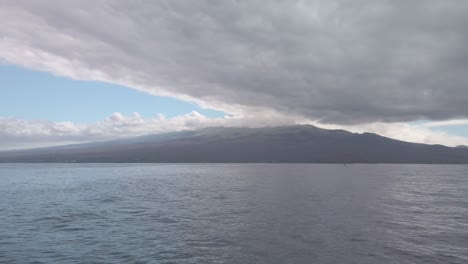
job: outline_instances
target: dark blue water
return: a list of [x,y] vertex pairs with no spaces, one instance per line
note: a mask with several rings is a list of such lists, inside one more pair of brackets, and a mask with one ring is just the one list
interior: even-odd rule
[[468,166],[414,165],[161,165],[128,165],[0,164],[0,263],[354,263],[358,264],[393,263],[468,263]]

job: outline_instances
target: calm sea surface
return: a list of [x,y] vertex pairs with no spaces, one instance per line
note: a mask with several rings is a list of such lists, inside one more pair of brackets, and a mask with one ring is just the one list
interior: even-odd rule
[[346,263],[367,264],[390,263],[468,263],[468,166],[424,165],[270,165],[263,164],[209,165],[92,164],[86,165],[58,164],[2,164],[0,168],[0,263],[269,263]]

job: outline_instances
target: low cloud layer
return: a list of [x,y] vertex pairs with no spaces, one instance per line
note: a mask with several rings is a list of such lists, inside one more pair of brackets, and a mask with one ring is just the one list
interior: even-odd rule
[[[404,122],[423,119],[440,120],[468,117],[468,50],[468,1],[413,0],[409,1],[358,0],[272,1],[154,1],[2,0],[0,4],[0,60],[73,78],[99,80],[122,84],[154,94],[170,95],[234,113],[251,114],[253,110],[274,111],[286,115],[297,116],[330,124],[347,125],[377,122]],[[79,129],[67,123],[56,124],[48,123],[57,129],[77,129],[91,134],[103,124]]]
[[[228,116],[221,118],[208,118],[197,112],[192,112],[185,115],[170,118],[160,115],[153,118],[144,119],[137,112],[130,116],[126,116],[116,112],[104,120],[91,124],[77,124],[70,122],[55,122],[35,120],[25,120],[14,118],[0,118],[0,150],[39,147],[106,140],[150,134],[196,129],[215,126],[238,127],[255,127],[302,124],[316,124],[309,120],[297,121],[297,117],[284,116],[267,113],[260,115],[242,117],[238,116]],[[321,127],[331,129],[343,129],[358,133],[373,132],[385,136],[406,141],[431,144],[443,144],[451,146],[468,145],[468,139],[451,135],[438,131],[432,131],[425,125],[413,125],[402,123],[376,123],[365,125],[326,125]]]
[[192,130],[205,127],[220,126],[255,127],[285,125],[290,125],[295,123],[296,118],[272,114],[241,117],[229,116],[221,118],[209,118],[195,111],[187,114],[171,118],[167,118],[161,114],[153,118],[144,119],[137,112],[130,116],[126,116],[119,113],[115,113],[103,120],[92,124],[78,124],[70,122],[55,122],[39,120],[26,120],[14,118],[0,118],[0,150],[37,147],[75,143],[90,142],[143,135],[186,130]]

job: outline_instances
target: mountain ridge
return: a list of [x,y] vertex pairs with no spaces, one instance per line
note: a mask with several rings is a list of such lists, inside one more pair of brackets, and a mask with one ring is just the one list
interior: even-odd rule
[[371,133],[354,133],[344,130],[331,130],[319,128],[311,125],[288,126],[252,128],[238,127],[212,127],[200,129],[141,136],[114,140],[52,147],[0,152],[0,162],[116,162],[193,163],[209,162],[218,163],[415,163],[468,164],[468,149],[458,147],[454,148],[440,145],[429,145],[402,141],[385,137]]

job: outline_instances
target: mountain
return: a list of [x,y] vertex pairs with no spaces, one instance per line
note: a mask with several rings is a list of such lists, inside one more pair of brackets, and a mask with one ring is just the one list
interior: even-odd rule
[[303,163],[415,163],[468,164],[468,148],[453,148],[440,145],[430,145],[405,142],[392,139],[369,133],[358,134],[342,130],[328,130],[309,125],[255,128],[230,128],[218,127],[208,128],[192,131],[186,131],[144,136],[110,141],[25,150],[8,151],[0,152],[0,162],[162,162],[222,162],[229,163],[233,162],[258,163],[264,162]]

